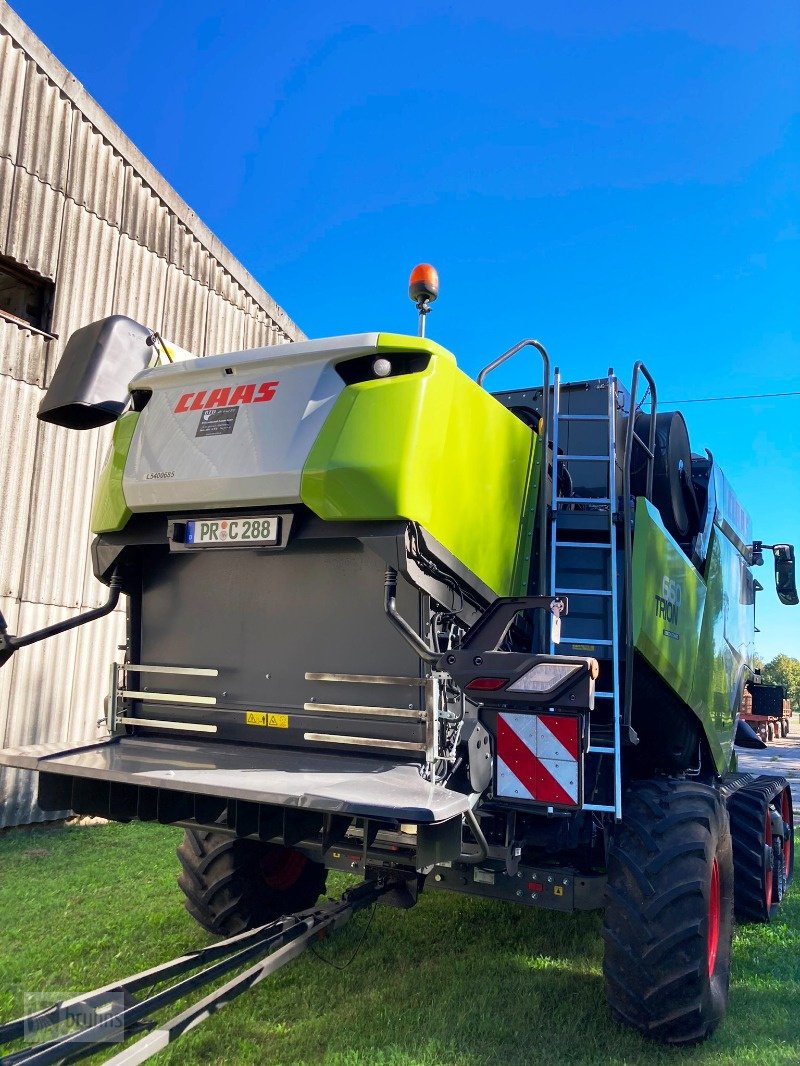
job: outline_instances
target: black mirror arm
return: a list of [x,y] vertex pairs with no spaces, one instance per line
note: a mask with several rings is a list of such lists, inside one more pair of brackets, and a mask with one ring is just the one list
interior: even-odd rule
[[114,571],[109,582],[109,595],[106,603],[99,607],[22,636],[15,636],[8,633],[5,619],[0,612],[0,667],[5,664],[18,649],[70,630],[98,619],[112,612],[118,604],[121,588],[121,577]]

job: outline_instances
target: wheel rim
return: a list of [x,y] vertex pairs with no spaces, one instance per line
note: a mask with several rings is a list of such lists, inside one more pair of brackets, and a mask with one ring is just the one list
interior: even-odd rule
[[715,968],[719,941],[720,925],[720,879],[718,863],[715,857],[712,864],[708,911],[708,971],[709,977],[713,976]]
[[294,849],[282,847],[277,847],[266,852],[260,860],[260,867],[263,880],[266,886],[273,891],[284,892],[293,887],[302,873],[308,861],[304,855]]
[[787,878],[789,877],[791,865],[791,853],[793,832],[793,828],[789,802],[788,790],[786,789],[782,792],[781,803],[781,814],[784,825],[784,842],[783,846],[784,866],[784,871]]
[[771,811],[768,803],[765,814],[764,833],[764,893],[765,903],[768,913],[772,907],[774,874],[773,867],[773,841],[771,817]]

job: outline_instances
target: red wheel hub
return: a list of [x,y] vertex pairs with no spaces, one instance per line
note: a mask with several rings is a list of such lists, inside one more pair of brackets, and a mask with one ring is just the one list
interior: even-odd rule
[[707,936],[708,958],[708,971],[709,977],[713,976],[715,969],[719,942],[721,902],[719,866],[715,857],[712,865],[708,909],[708,929]]
[[299,878],[305,868],[308,860],[299,852],[293,849],[277,846],[264,854],[260,861],[260,866],[263,879],[267,887],[275,891],[283,892],[291,888]]

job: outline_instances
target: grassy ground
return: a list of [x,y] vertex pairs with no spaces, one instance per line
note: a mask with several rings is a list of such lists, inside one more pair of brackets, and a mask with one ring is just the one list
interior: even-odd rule
[[[564,916],[456,896],[428,895],[409,913],[378,908],[361,952],[342,972],[309,953],[238,1000],[157,1058],[158,1063],[323,1063],[332,1066],[509,1066],[541,1062],[579,1064],[797,1064],[800,1060],[800,893],[796,887],[786,902],[781,920],[769,927],[744,927],[735,934],[733,977],[728,1018],[719,1032],[703,1046],[681,1052],[657,1047],[610,1023],[604,1008],[598,916]],[[185,912],[175,883],[177,830],[150,825],[18,831],[0,836],[0,1020],[21,1014],[26,991],[54,1001],[100,985],[209,942]],[[363,929],[364,914],[319,948],[332,960],[345,961]],[[339,892],[346,880],[330,875],[328,891]]]

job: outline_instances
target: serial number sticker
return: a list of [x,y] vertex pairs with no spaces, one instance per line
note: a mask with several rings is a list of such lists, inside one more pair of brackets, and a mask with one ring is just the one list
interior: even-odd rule
[[269,727],[285,729],[289,728],[289,716],[285,714],[270,713],[268,716],[268,721],[267,723]]
[[267,726],[267,721],[268,717],[267,713],[263,712],[248,711],[246,714],[246,725]]
[[196,437],[225,435],[229,435],[233,432],[239,409],[238,405],[220,408],[203,410],[196,432]]

